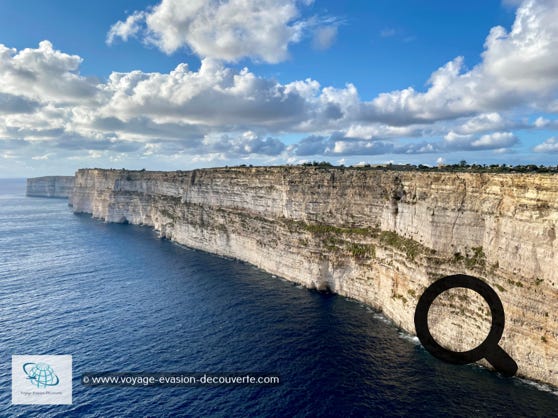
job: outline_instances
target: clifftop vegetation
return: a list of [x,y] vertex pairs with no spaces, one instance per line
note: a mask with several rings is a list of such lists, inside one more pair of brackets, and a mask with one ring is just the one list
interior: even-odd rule
[[346,167],[343,165],[335,166],[326,161],[318,162],[317,161],[304,163],[301,165],[321,168],[337,168],[342,169],[347,168],[363,170],[383,170],[406,171],[448,172],[462,172],[485,173],[558,173],[558,166],[549,166],[529,164],[523,165],[491,164],[492,165],[482,164],[470,164],[463,160],[456,164],[441,164],[435,167],[425,165],[421,164],[417,165],[411,164],[386,164],[374,165],[368,164]]

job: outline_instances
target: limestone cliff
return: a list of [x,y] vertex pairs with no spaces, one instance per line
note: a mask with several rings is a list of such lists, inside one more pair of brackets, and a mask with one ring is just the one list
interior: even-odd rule
[[44,176],[46,177],[27,178],[26,192],[26,196],[45,197],[69,198],[74,185],[74,176]]
[[[228,168],[179,172],[149,172],[86,169],[77,171],[71,202],[75,212],[84,212],[109,222],[125,222],[153,226],[164,237],[194,248],[244,260],[270,272],[312,288],[325,289],[356,299],[382,311],[403,329],[414,334],[413,316],[417,300],[428,285],[442,276],[463,273],[482,278],[498,292],[506,312],[506,327],[500,344],[518,363],[520,375],[558,386],[558,242],[555,237],[558,218],[558,177],[551,175],[410,172],[304,167],[262,167],[258,168]],[[459,291],[443,299],[440,317],[432,319],[433,327],[445,321],[440,342],[453,349],[468,349],[473,341],[482,341],[491,314],[481,299]],[[449,327],[447,321],[451,315],[458,319]]]

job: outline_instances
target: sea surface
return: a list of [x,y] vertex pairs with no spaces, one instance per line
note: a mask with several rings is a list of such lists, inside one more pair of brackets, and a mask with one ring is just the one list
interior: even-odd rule
[[[453,366],[436,360],[416,342],[375,311],[343,297],[309,291],[243,263],[192,250],[161,239],[149,228],[129,225],[107,224],[85,215],[73,215],[65,200],[24,197],[24,180],[0,180],[0,416],[82,416],[86,417],[141,416],[181,417],[310,416],[360,417],[365,416],[469,416],[474,417],[557,416],[558,396],[548,388],[535,386],[518,378],[505,378],[477,366]],[[73,405],[11,405],[11,356],[15,354],[69,354],[73,356]],[[81,374],[89,372],[251,372],[278,373],[283,383],[272,387],[89,387],[81,384]]]

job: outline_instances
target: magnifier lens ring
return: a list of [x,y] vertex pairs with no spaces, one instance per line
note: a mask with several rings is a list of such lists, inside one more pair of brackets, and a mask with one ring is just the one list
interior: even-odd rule
[[[425,348],[436,357],[448,362],[456,364],[465,364],[477,361],[485,357],[492,347],[496,347],[503,333],[505,321],[503,306],[498,296],[490,286],[478,278],[466,275],[459,274],[445,277],[432,284],[423,294],[420,298],[415,313],[415,326],[418,337]],[[491,310],[492,320],[491,328],[489,333],[483,342],[478,346],[471,350],[463,352],[457,352],[446,349],[436,342],[430,332],[428,325],[428,313],[431,305],[440,294],[452,288],[465,288],[470,289],[480,294],[488,304]]]

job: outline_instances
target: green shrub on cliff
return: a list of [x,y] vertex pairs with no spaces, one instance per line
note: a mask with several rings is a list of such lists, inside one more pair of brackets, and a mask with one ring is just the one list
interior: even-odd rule
[[343,232],[342,231],[341,228],[326,224],[304,224],[303,227],[306,231],[317,234],[339,233]]
[[371,244],[350,243],[348,248],[352,256],[358,258],[375,257],[375,246]]
[[324,247],[330,251],[337,251],[342,249],[343,247],[355,257],[360,258],[376,256],[376,248],[373,244],[365,243],[358,243],[353,241],[361,241],[356,236],[379,240],[381,244],[391,247],[403,252],[410,260],[414,260],[417,255],[422,254],[433,254],[435,251],[428,248],[415,240],[403,237],[392,231],[381,231],[379,227],[340,227],[322,223],[309,224],[301,221],[297,221],[289,219],[283,220],[290,232],[305,231],[320,237]]
[[[473,247],[471,256],[470,254],[464,255],[459,252],[455,253],[452,261],[457,264],[462,262],[466,267],[471,268],[479,267],[484,268],[486,265],[486,256],[481,245],[478,247]],[[493,270],[497,268],[499,266],[493,266]]]
[[370,228],[358,227],[339,227],[327,224],[319,223],[313,224],[309,224],[302,222],[291,221],[291,225],[294,222],[295,225],[311,233],[316,234],[350,234],[361,235],[368,236],[366,235],[374,236],[374,230]]
[[484,267],[486,264],[486,257],[482,246],[478,247],[474,247],[472,248],[473,254],[471,257],[466,257],[465,260],[465,265],[468,267],[473,267],[477,266]]
[[409,259],[414,260],[417,255],[429,251],[425,246],[414,240],[400,236],[400,235],[392,231],[382,231],[379,235],[380,242],[387,245],[404,252]]

